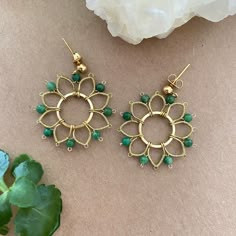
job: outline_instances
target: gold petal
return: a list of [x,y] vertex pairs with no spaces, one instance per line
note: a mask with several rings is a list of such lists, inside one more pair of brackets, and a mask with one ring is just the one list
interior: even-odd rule
[[[100,130],[111,127],[111,125],[108,120],[107,118],[102,112],[98,111],[92,111],[93,113],[93,117],[91,121],[87,124],[89,128],[93,129],[94,130]],[[103,119],[102,120],[103,125],[102,123],[102,125],[100,124],[93,124],[93,121],[95,121],[99,119]],[[96,119],[95,115],[96,117],[97,115],[97,117],[98,119]]]
[[[78,88],[78,92],[79,92],[87,96],[88,97],[94,93],[95,91],[95,81],[93,77],[91,76],[90,76],[83,78],[80,82]],[[91,88],[86,88],[86,82],[90,87]]]
[[[59,144],[66,141],[71,135],[72,129],[73,128],[68,128],[61,124],[58,124],[54,129],[53,135],[54,133],[54,138],[55,142]],[[60,132],[64,133],[62,132],[66,130],[64,129],[68,130],[68,134],[65,134],[67,135],[63,138],[59,138],[59,135],[62,135],[58,133]]]
[[[157,91],[150,99],[148,104],[149,106],[150,111],[154,112],[155,111],[161,111],[165,108],[166,104],[165,98],[160,94]],[[155,100],[159,100],[158,102]]]
[[[73,82],[69,79],[65,77],[60,75],[60,76],[57,77],[57,81],[56,84],[58,93],[61,94],[62,97],[67,94],[70,93],[75,92],[75,86]],[[63,83],[64,83],[64,85],[60,85]],[[69,89],[68,87],[69,85]]]
[[[138,127],[139,122],[134,120],[130,120],[125,122],[120,126],[120,127],[119,131],[126,136],[131,137],[135,137],[139,136]],[[130,131],[125,131],[125,128],[129,128],[127,127],[131,126],[134,125],[137,126],[136,134],[130,133],[128,132]],[[133,127],[129,127],[131,128]]]
[[[176,120],[177,121],[181,120],[183,117],[185,113],[186,108],[185,107],[185,103],[174,103],[170,105],[169,106],[167,110],[167,115],[169,115],[175,123]],[[176,107],[178,107],[182,110],[180,110],[180,114],[174,115],[176,114],[171,114],[171,112],[173,112]]]
[[[188,138],[193,132],[193,128],[191,124],[185,121],[178,121],[174,123],[177,129],[176,129],[175,135],[174,136],[178,138],[183,139]],[[185,133],[188,133],[184,135],[182,135],[177,133],[177,130],[178,129],[177,126],[183,126],[183,125],[187,127],[188,128],[188,132],[185,131]]]
[[[179,139],[175,137],[173,137],[173,139],[171,143],[167,146],[165,148],[165,152],[169,155],[175,157],[182,157],[186,155],[186,153],[185,148],[183,142]],[[176,147],[173,147],[175,151],[175,153],[169,149],[171,149],[171,146],[173,146],[173,144],[177,144],[178,146],[179,147],[174,146]]]
[[[142,102],[138,102],[140,101],[136,102],[131,102],[130,104],[131,112],[133,116],[134,117],[139,120],[141,120],[144,116],[145,115],[150,112],[149,111],[149,110],[147,105]],[[138,113],[139,111],[139,115]]]
[[[147,150],[148,157],[151,163],[155,168],[159,167],[162,163],[164,159],[165,155],[165,152],[162,147],[161,149],[148,148],[148,152]],[[159,150],[162,152],[160,158],[158,158],[158,159],[153,156],[152,151],[158,151],[156,150],[160,151]]]
[[[48,108],[52,109],[55,108],[53,109],[57,108],[57,105],[59,101],[62,97],[61,96],[58,92],[54,92],[54,91],[52,92],[46,92],[41,94],[43,104]],[[57,97],[56,101],[52,101],[54,100],[52,98],[50,99],[50,97],[56,97]],[[50,102],[46,100],[49,99],[52,100]]]
[[[84,146],[87,146],[91,139],[91,132],[90,128],[86,125],[85,126],[80,128],[76,129],[73,130],[73,137],[77,143],[78,143]],[[87,141],[84,141],[81,139],[77,137],[80,132],[81,131],[83,130],[81,129],[85,129],[85,130],[88,134],[86,140]],[[83,134],[82,134],[83,136],[85,135]]]
[[[145,154],[146,154],[148,147],[147,145],[143,143],[141,139],[140,137],[135,137],[137,138],[133,138],[129,146],[129,155],[134,156],[141,156]],[[136,148],[133,146],[137,145],[135,144],[137,141],[138,145],[137,146],[141,149],[143,150],[141,151],[137,151],[133,150]],[[144,147],[141,147],[141,142],[142,142],[142,146]]]
[[[108,104],[111,97],[111,95],[106,93],[98,92],[100,93],[95,93],[93,94],[89,97],[92,101],[95,108],[93,109],[98,110],[102,110],[106,107],[107,107]],[[104,101],[100,102],[102,101],[98,101],[102,99]],[[96,98],[96,102],[95,100]]]
[[[41,124],[45,127],[48,128],[52,128],[58,124],[60,122],[57,116],[56,115],[56,110],[47,110],[46,112],[41,115],[38,121]],[[48,123],[49,121],[44,120],[47,119],[51,118],[48,116],[53,115],[54,115],[54,121],[49,123]]]

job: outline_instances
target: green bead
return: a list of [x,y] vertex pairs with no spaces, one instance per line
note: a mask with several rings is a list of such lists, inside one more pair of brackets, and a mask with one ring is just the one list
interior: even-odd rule
[[44,135],[47,137],[49,137],[53,135],[53,130],[49,128],[45,128],[44,131]]
[[72,74],[72,79],[74,82],[78,82],[82,79],[81,78],[80,74],[76,73],[74,74]]
[[46,86],[49,91],[53,91],[56,90],[56,84],[53,82],[47,82]]
[[36,110],[38,113],[43,114],[46,110],[46,109],[45,105],[41,104],[39,105],[37,105]]
[[75,146],[75,140],[73,139],[68,139],[66,143],[66,146],[71,148]]
[[166,165],[170,165],[173,164],[173,158],[170,156],[165,156],[164,161],[164,162]]
[[140,157],[139,160],[140,164],[142,165],[146,165],[149,161],[149,160],[148,156],[144,155]]
[[131,142],[131,139],[128,137],[124,137],[122,140],[122,145],[127,146],[129,146]]
[[150,96],[145,94],[146,95],[142,95],[141,97],[141,101],[144,103],[148,103],[150,99]]
[[105,89],[105,85],[101,83],[98,83],[96,86],[96,90],[100,92],[104,92]]
[[183,118],[185,120],[183,121],[190,122],[192,121],[192,115],[190,114],[186,113]]
[[123,115],[123,119],[127,121],[131,120],[132,116],[133,115],[129,112],[124,112]]
[[101,138],[101,133],[98,131],[96,130],[92,132],[92,138],[95,140],[99,140],[100,136]]
[[103,114],[108,117],[109,116],[111,116],[113,112],[111,108],[109,107],[105,107],[107,108],[104,108]]
[[175,101],[175,97],[173,95],[170,95],[166,96],[166,102],[169,104],[173,104]]
[[190,147],[194,144],[193,143],[192,139],[188,138],[187,138],[185,139],[184,140],[184,146],[186,147]]

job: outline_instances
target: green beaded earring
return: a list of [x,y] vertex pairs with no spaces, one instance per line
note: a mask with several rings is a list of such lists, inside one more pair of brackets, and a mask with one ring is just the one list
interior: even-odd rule
[[[169,85],[165,86],[163,89],[164,96],[157,90],[153,96],[141,93],[140,101],[134,102],[130,101],[130,110],[121,114],[125,122],[120,127],[118,131],[125,135],[122,139],[121,145],[128,147],[128,157],[139,157],[139,162],[141,167],[149,163],[156,169],[163,163],[172,168],[174,157],[182,157],[186,156],[186,152],[185,148],[193,147],[193,142],[190,136],[196,130],[190,123],[195,116],[186,112],[187,103],[182,103],[176,102],[178,95],[174,92],[174,88],[179,89],[183,87],[183,82],[180,78],[190,65],[187,65],[183,71],[177,76],[173,74],[168,77]],[[143,129],[146,120],[151,117],[158,117],[167,120],[170,126],[170,132],[167,139],[159,143],[151,142],[144,134]],[[179,125],[187,126],[187,133],[183,134],[178,134],[178,127]],[[181,150],[171,151],[169,145],[175,141],[179,146]],[[156,150],[161,152],[161,156],[157,161],[155,156],[151,153]],[[144,148],[141,152],[136,150],[135,146],[141,142]],[[173,117],[172,113],[175,108],[181,108],[180,112],[177,116]],[[140,115],[135,112],[135,108],[140,111],[140,108],[145,110],[144,114]],[[159,109],[154,108],[158,99],[161,104],[161,108]],[[135,133],[130,131],[129,126],[135,126],[137,131]],[[154,133],[155,129],[153,129]]]
[[[53,137],[57,147],[62,143],[66,144],[68,151],[72,151],[72,149],[76,144],[80,144],[85,148],[87,148],[91,140],[103,141],[101,130],[111,127],[108,117],[115,113],[115,110],[108,107],[109,101],[112,96],[111,93],[106,93],[105,81],[97,83],[96,84],[93,73],[90,73],[86,76],[82,76],[86,71],[87,69],[85,65],[81,63],[82,58],[77,52],[73,52],[66,41],[63,39],[66,45],[72,54],[76,69],[72,74],[71,79],[58,74],[56,83],[46,81],[46,87],[48,91],[40,93],[42,100],[42,104],[40,104],[36,107],[36,111],[41,115],[37,122],[41,124],[44,128],[43,134],[42,138]],[[79,124],[72,124],[63,119],[61,112],[62,112],[62,104],[72,97],[82,99],[89,106],[89,113],[88,118]],[[101,126],[93,125],[91,120],[94,120],[95,115],[102,119],[104,124]],[[49,104],[47,100],[52,95],[58,97],[57,103],[53,105]],[[54,113],[56,117],[56,121],[49,124],[46,120],[47,116]],[[91,88],[89,92],[83,92],[84,83],[89,83]],[[59,137],[60,129],[67,130],[67,136],[63,138]],[[100,105],[95,105],[94,100],[100,97],[105,101]],[[66,84],[71,88],[69,92],[63,92],[62,83]],[[86,132],[87,136],[86,141],[81,139],[80,134]]]

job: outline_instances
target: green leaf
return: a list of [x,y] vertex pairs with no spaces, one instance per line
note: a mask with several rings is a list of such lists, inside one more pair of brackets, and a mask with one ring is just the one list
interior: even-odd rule
[[0,150],[0,178],[2,178],[7,170],[9,166],[9,155],[5,152],[2,150]]
[[9,166],[9,155],[5,152],[2,150],[0,150],[0,191],[4,192],[8,190],[8,188],[5,183],[3,177],[7,170]]
[[6,235],[7,234],[9,230],[7,226],[1,226],[0,229],[0,234],[2,235]]
[[5,226],[3,225],[8,224],[12,216],[12,212],[10,204],[8,198],[8,192],[6,192],[1,195],[0,196],[0,227]]
[[14,221],[15,225],[15,232],[17,235],[28,236],[51,236],[57,229],[60,225],[60,215],[62,208],[61,192],[56,188],[52,185],[49,186],[41,185],[37,187],[40,197],[40,201],[38,201],[37,205],[32,208],[22,209],[19,210]]
[[3,178],[0,178],[0,191],[4,192],[8,191],[8,188],[6,184],[5,183]]
[[9,202],[14,205],[18,206],[20,208],[25,208],[35,206],[37,202],[39,199],[39,194],[36,185],[26,177],[22,177],[18,179],[17,179],[10,189],[9,190]]
[[32,181],[37,184],[40,180],[43,174],[43,170],[41,164],[33,160],[28,160],[23,162],[16,167],[13,172],[13,176],[17,179],[24,176],[31,180]]
[[28,160],[32,160],[32,158],[26,154],[22,154],[17,157],[15,159],[12,165],[11,171],[13,174],[14,169],[23,162]]

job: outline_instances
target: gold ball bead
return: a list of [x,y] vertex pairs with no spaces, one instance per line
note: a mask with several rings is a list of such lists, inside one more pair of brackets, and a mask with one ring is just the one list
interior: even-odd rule
[[81,64],[77,66],[77,70],[82,73],[86,72],[87,68],[84,64]]
[[80,57],[79,53],[75,52],[73,55],[74,63],[77,63],[79,65],[80,64],[81,56]]
[[170,86],[166,86],[163,88],[163,92],[166,94],[171,94],[173,92],[173,88]]

